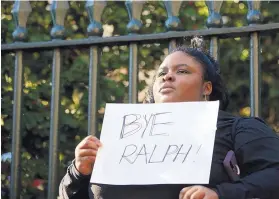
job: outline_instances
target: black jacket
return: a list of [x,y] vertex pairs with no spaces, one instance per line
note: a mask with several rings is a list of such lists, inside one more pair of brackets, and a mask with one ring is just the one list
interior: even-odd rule
[[[217,128],[214,147],[210,178],[210,183],[206,186],[215,190],[221,199],[244,199],[249,198],[272,199],[279,199],[279,137],[261,120],[257,118],[242,118],[233,116],[220,110],[218,117]],[[59,193],[61,198],[66,199],[86,199],[90,198],[115,199],[153,199],[157,198],[164,199],[178,199],[179,193],[182,188],[190,185],[142,185],[138,186],[132,185],[127,186],[107,185],[94,185],[89,183],[91,176],[81,176],[72,163],[68,168],[67,172],[60,184]],[[240,178],[238,181],[231,181],[223,166],[223,161],[229,149],[234,151],[241,171]]]

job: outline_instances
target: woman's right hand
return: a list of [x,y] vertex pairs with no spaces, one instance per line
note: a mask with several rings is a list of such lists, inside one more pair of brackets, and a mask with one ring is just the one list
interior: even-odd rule
[[95,161],[98,149],[101,145],[101,143],[99,139],[91,135],[83,139],[77,146],[75,150],[75,166],[80,173],[84,175],[88,175],[92,173],[94,162],[95,164]]

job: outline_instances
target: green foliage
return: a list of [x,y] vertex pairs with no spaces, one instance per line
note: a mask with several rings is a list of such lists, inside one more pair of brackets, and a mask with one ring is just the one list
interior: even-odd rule
[[[31,195],[35,195],[39,198],[38,190],[31,187],[33,178],[41,178],[47,181],[49,146],[52,63],[53,51],[41,51],[39,52],[24,52],[24,74],[23,91],[22,124],[22,195],[26,198],[31,198]],[[74,157],[74,149],[78,142],[87,135],[87,121],[89,74],[89,49],[73,49],[62,49],[63,60],[62,58],[60,97],[61,101],[59,133],[60,145],[60,156],[59,179],[64,175],[66,167]],[[222,73],[230,91],[231,102],[228,110],[241,115],[249,115],[249,38],[234,38],[220,40],[220,61]],[[101,62],[99,68],[99,89],[98,125],[100,131],[104,111],[105,103],[111,102],[120,103],[128,101],[128,76],[129,48],[125,46],[104,46],[100,48],[101,54]],[[279,93],[279,67],[278,62],[279,52],[278,48],[279,42],[278,34],[270,34],[261,38],[261,52],[260,56],[262,63],[262,117],[279,133],[279,113],[278,109]],[[2,105],[1,109],[2,145],[2,153],[11,152],[13,100],[14,66],[15,53],[2,54],[1,87]],[[151,77],[155,67],[159,65],[167,52],[168,40],[158,44],[154,43],[139,45],[139,99],[142,100],[147,82]],[[42,1],[31,1],[32,11],[27,23],[29,41],[49,41],[52,26],[49,3]],[[102,21],[106,34],[113,36],[128,34],[126,27],[129,21],[128,14],[124,2],[117,2],[109,1],[102,16]],[[86,30],[89,23],[84,1],[71,1],[65,21],[65,27],[67,31],[66,40],[87,38]],[[141,18],[143,23],[141,34],[165,32],[164,24],[167,18],[166,12],[162,2],[145,2]],[[208,13],[205,3],[197,1],[185,1],[182,6],[179,14],[184,30],[203,29]],[[224,1],[221,11],[226,27],[241,26],[247,25],[246,19],[247,7],[246,2]],[[1,5],[2,16],[1,43],[12,43],[12,33],[15,27],[12,18],[11,11],[13,2],[3,1]],[[277,10],[278,2],[268,1],[270,2],[262,2],[262,11],[264,18],[264,23],[279,22],[279,16]],[[9,169],[2,171],[2,186],[8,186]],[[184,38],[186,43],[190,38]]]

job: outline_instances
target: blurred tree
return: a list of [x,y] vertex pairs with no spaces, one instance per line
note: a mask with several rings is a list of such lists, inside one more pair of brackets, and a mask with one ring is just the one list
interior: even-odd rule
[[[45,184],[48,176],[48,152],[50,116],[51,80],[52,51],[41,51],[39,52],[24,52],[24,74],[23,97],[22,159],[22,192],[23,198],[44,198],[43,190],[46,190]],[[61,89],[60,150],[60,165],[59,169],[60,179],[64,175],[65,169],[74,156],[74,148],[80,140],[87,135],[88,74],[89,56],[89,49],[65,49],[63,53],[63,63],[61,71]],[[221,69],[230,91],[231,101],[228,111],[245,116],[250,115],[249,102],[249,38],[233,38],[220,40],[220,59]],[[101,50],[99,108],[99,131],[101,127],[105,104],[109,102],[127,102],[128,95],[128,68],[129,50],[127,46],[103,46]],[[279,98],[279,65],[278,61],[279,55],[279,39],[278,34],[271,34],[261,38],[262,82],[262,117],[279,133],[279,108],[278,104]],[[14,61],[14,53],[1,55],[2,61],[1,79],[2,83],[1,92],[2,102],[1,113],[2,143],[1,147],[2,153],[11,152],[11,146]],[[155,67],[159,65],[167,53],[168,42],[152,43],[139,46],[139,98],[142,102],[146,85],[152,75]],[[50,4],[46,1],[31,1],[32,11],[27,22],[30,42],[50,40],[50,32],[52,25],[50,13]],[[109,1],[102,16],[102,21],[104,29],[104,36],[127,35],[126,26],[129,20],[127,11],[123,1],[115,2]],[[89,23],[84,1],[70,1],[70,8],[66,16],[65,25],[67,32],[67,40],[79,39],[87,37],[86,29]],[[167,17],[163,2],[145,2],[141,17],[143,24],[141,34],[165,32],[167,28],[163,27]],[[205,3],[200,1],[185,1],[182,5],[179,16],[184,30],[200,29],[205,28],[205,23],[208,13]],[[246,16],[248,8],[246,2],[236,1],[224,1],[221,11],[225,27],[237,27],[247,25]],[[1,43],[12,43],[12,33],[15,27],[11,13],[13,2],[7,1],[2,1],[1,8]],[[264,23],[279,22],[279,15],[277,11],[279,1],[262,2],[262,12],[264,19]],[[3,190],[1,194],[3,198],[8,198],[9,175],[9,169],[4,169],[1,178]],[[187,43],[190,38],[183,38],[183,42]]]

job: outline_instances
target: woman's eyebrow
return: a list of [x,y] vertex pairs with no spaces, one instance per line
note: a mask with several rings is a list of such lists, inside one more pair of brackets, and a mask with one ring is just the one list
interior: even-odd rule
[[180,64],[177,64],[172,67],[175,67],[177,68],[183,66],[189,67],[189,65],[184,63]]
[[[179,64],[173,65],[172,66],[172,67],[177,68],[183,66],[189,67],[189,65],[184,63]],[[161,70],[167,69],[170,67],[167,66],[163,66],[158,69]]]

